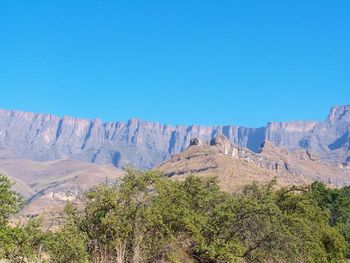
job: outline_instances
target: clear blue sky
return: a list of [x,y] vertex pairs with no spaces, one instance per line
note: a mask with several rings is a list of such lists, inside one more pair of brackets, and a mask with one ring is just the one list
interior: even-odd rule
[[340,104],[350,104],[350,0],[324,0],[266,0],[194,1],[190,0],[164,1],[61,0],[57,1],[40,0],[0,0],[0,108],[13,109],[89,118],[98,117],[105,121],[126,120],[133,117],[172,124],[236,124],[259,127],[269,121],[283,121],[299,119],[325,119],[331,105]]

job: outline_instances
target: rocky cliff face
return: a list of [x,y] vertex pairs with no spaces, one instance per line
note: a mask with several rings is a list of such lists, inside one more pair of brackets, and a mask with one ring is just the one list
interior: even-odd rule
[[284,147],[290,150],[294,150],[298,148],[302,148],[310,150],[318,154],[322,160],[334,163],[342,163],[350,161],[350,105],[346,106],[340,106],[332,107],[326,120],[321,122],[298,122],[276,123],[269,123],[267,127],[265,137],[275,145]]
[[127,122],[112,122],[104,123],[99,119],[90,120],[67,117],[60,117],[47,114],[38,114],[16,111],[0,110],[0,146],[9,148],[13,156],[38,161],[52,160],[66,158],[95,163],[111,163],[118,167],[122,167],[128,163],[140,168],[151,168],[169,158],[173,154],[184,150],[190,143],[191,138],[195,137],[203,141],[207,141],[221,134],[225,135],[233,144],[248,148],[253,151],[258,152],[260,145],[267,139],[274,144],[292,150],[300,147],[317,153],[321,159],[331,162],[350,162],[350,106],[340,106],[332,108],[327,119],[322,122],[297,122],[269,123],[266,127],[252,128],[233,126],[172,126],[132,119]]

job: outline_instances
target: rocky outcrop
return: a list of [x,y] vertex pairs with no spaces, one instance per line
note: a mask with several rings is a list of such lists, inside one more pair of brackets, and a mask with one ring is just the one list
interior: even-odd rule
[[171,159],[161,164],[157,169],[168,176],[176,178],[181,178],[190,174],[202,176],[217,176],[222,188],[231,190],[243,185],[254,181],[259,182],[267,182],[276,177],[278,185],[301,184],[308,184],[314,181],[321,181],[334,187],[350,185],[350,170],[347,164],[343,164],[337,165],[324,162],[318,158],[316,154],[304,149],[299,149],[292,152],[274,145],[270,142],[266,141],[262,144],[258,153],[253,152],[246,148],[233,145],[228,139],[221,135],[214,138],[209,142],[199,145],[195,145],[178,154],[173,155]]
[[190,143],[189,147],[196,145],[201,145],[202,144],[202,140],[201,142],[200,140],[196,138],[192,138],[190,141]]
[[170,158],[172,154],[180,152],[186,149],[190,143],[191,138],[198,137],[198,141],[191,144],[209,140],[219,135],[223,135],[228,138],[230,142],[240,147],[245,147],[257,153],[261,144],[267,140],[278,146],[292,150],[303,148],[316,153],[323,161],[342,163],[350,161],[350,106],[341,106],[332,108],[328,117],[325,121],[319,122],[312,121],[308,122],[301,121],[295,122],[272,122],[265,127],[251,128],[236,126],[185,126],[179,125],[175,126],[165,125],[153,122],[147,122],[136,119],[132,119],[126,122],[103,122],[99,119],[88,120],[69,117],[60,117],[47,114],[38,114],[16,111],[0,110],[0,147],[6,147],[10,149],[14,157],[19,157],[39,161],[52,160],[66,158],[95,163],[111,163],[120,168],[127,164],[131,164],[139,168],[150,168]]

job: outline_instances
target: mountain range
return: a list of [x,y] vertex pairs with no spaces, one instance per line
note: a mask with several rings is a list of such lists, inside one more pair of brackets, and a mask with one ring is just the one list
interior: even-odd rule
[[220,126],[201,126],[195,125],[187,126],[179,125],[173,126],[133,119],[126,122],[103,122],[99,119],[79,119],[67,116],[61,117],[48,114],[33,113],[9,110],[0,110],[0,146],[8,152],[7,158],[22,158],[35,161],[47,161],[61,159],[70,159],[84,162],[102,164],[112,164],[120,169],[129,163],[137,168],[146,169],[152,168],[187,148],[191,139],[195,137],[203,141],[207,141],[219,135],[224,135],[232,143],[241,147],[245,147],[256,153],[264,141],[269,141],[275,145],[292,151],[300,148],[307,149],[317,154],[324,161],[331,163],[341,163],[350,162],[350,105],[332,107],[327,118],[323,121],[305,121],[271,122],[264,127],[254,128],[230,125]]
[[172,126],[132,119],[125,123],[121,122],[104,123],[98,119],[90,120],[16,111],[0,110],[0,173],[8,176],[17,183],[13,187],[27,199],[28,204],[20,213],[25,217],[44,214],[47,222],[56,226],[66,201],[78,202],[81,193],[100,183],[110,183],[123,176],[125,172],[121,168],[128,164],[141,169],[157,169],[173,179],[181,179],[190,174],[201,176],[213,175],[218,177],[219,183],[224,190],[233,191],[242,185],[253,182],[267,183],[276,177],[279,185],[304,184],[317,180],[336,187],[350,184],[350,106],[338,106],[332,108],[325,121],[270,122],[265,127],[253,128],[234,126]]

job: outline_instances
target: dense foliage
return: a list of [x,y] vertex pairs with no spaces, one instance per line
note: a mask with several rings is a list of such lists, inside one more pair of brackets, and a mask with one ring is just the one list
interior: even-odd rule
[[44,235],[40,228],[40,221],[36,220],[31,220],[24,226],[9,227],[9,218],[12,214],[17,212],[23,206],[23,199],[15,192],[10,188],[13,184],[6,176],[0,176],[0,259],[6,259],[12,262],[26,262],[40,260],[42,257]]
[[226,193],[220,190],[215,178],[203,179],[191,175],[183,181],[170,180],[157,172],[142,172],[130,169],[123,179],[112,186],[102,185],[86,193],[84,204],[78,207],[68,204],[65,211],[67,220],[60,230],[53,233],[40,231],[39,221],[30,221],[28,225],[21,227],[10,227],[8,223],[9,216],[18,210],[22,202],[17,194],[10,190],[11,182],[4,177],[0,177],[0,257],[15,262],[139,262],[200,262],[204,263],[253,262],[344,262],[345,258],[350,256],[350,188],[331,189],[320,183],[315,183],[309,186],[301,187],[275,188],[275,182],[262,186],[253,183],[234,193]]
[[329,217],[329,224],[336,229],[342,234],[345,239],[347,243],[346,250],[346,257],[350,259],[350,187],[344,187],[340,189],[333,189],[327,188],[323,183],[316,182],[311,185],[311,192],[318,205],[322,210],[326,211]]

